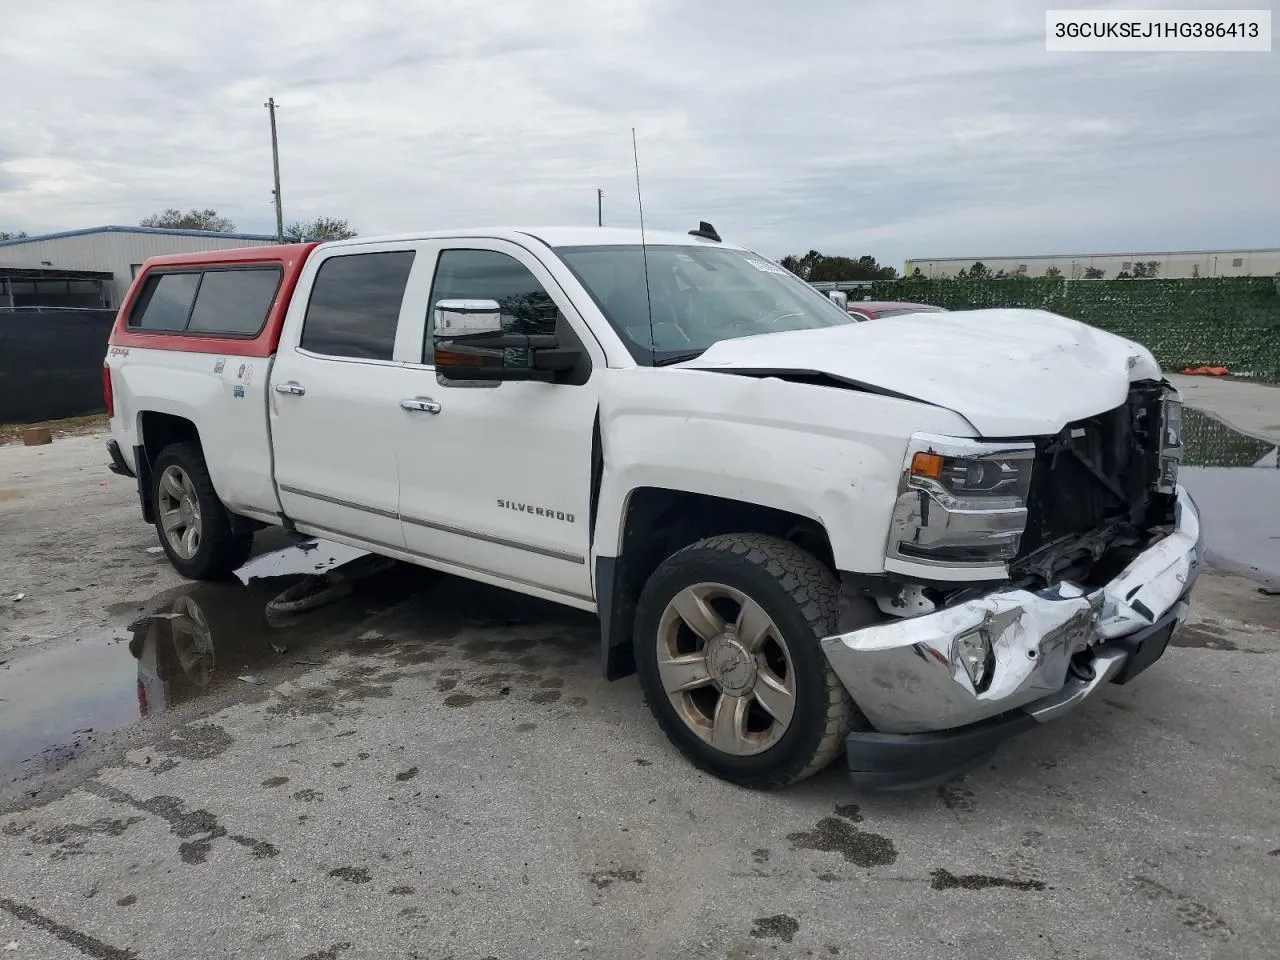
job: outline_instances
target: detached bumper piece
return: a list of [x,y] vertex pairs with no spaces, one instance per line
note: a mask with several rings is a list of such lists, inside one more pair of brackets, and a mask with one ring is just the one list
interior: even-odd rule
[[933,613],[826,638],[821,642],[830,664],[876,730],[852,733],[845,742],[853,782],[866,789],[913,789],[942,783],[987,758],[1001,741],[1072,710],[1109,682],[1127,683],[1162,656],[1173,633],[1190,612],[1186,599],[1202,568],[1204,549],[1197,507],[1183,488],[1178,489],[1174,531],[1136,557],[1120,575],[1099,590],[1064,581],[1042,591],[1006,590]]
[[123,456],[118,442],[114,440],[109,440],[106,445],[110,460],[108,467],[110,471],[118,475],[132,478],[136,477],[134,471],[129,468]]

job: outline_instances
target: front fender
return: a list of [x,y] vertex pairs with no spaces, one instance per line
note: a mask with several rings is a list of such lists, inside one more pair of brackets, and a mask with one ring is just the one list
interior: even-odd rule
[[610,371],[601,397],[601,427],[604,464],[595,541],[596,555],[619,556],[628,498],[639,487],[655,487],[718,497],[778,509],[814,520],[826,529],[838,569],[871,574],[883,572],[885,540],[907,442],[913,432],[925,430],[970,437],[974,430],[956,413],[920,403],[842,388],[690,369],[636,368]]

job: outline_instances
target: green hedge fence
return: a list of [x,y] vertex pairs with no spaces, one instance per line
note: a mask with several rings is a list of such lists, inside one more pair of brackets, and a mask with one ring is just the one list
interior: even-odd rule
[[1040,276],[1026,279],[909,279],[874,282],[870,298],[927,303],[953,309],[1004,307],[1040,308],[1072,318],[1145,344],[1166,370],[1179,371],[1189,366],[1224,366],[1234,374],[1249,375],[1280,383],[1280,278],[1241,277],[1189,279],[1072,280]]

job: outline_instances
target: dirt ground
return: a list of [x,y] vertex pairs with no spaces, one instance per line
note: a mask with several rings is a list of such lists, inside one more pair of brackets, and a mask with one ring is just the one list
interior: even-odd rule
[[[1197,587],[1195,617],[1163,660],[1136,681],[1006,745],[990,762],[941,789],[902,795],[858,795],[837,766],[792,790],[748,793],[697,773],[663,740],[632,678],[609,684],[598,676],[593,618],[411,568],[360,582],[350,598],[290,622],[271,622],[262,611],[280,583],[188,585],[171,572],[139,516],[132,482],[107,473],[101,437],[80,436],[39,448],[0,445],[0,954],[7,958],[271,957],[292,960],[615,957],[1069,958],[1253,958],[1271,956],[1280,933],[1280,710],[1280,598],[1261,595],[1252,581],[1209,572]],[[178,631],[184,618],[204,621],[213,645],[195,655]]]
[[[0,550],[5,558],[0,568],[0,657],[19,646],[65,638],[107,619],[135,601],[183,582],[160,554],[147,551],[158,546],[154,530],[142,522],[134,482],[108,472],[104,433],[61,437],[48,446],[27,447],[15,442],[0,446]],[[10,598],[23,593],[21,602]]]

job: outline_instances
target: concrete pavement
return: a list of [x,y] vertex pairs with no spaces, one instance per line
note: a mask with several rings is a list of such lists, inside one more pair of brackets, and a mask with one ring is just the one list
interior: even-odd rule
[[[609,684],[598,677],[593,618],[460,581],[407,571],[358,585],[355,595],[282,628],[263,619],[261,590],[181,584],[159,565],[127,482],[102,473],[97,446],[61,439],[39,459],[23,448],[0,450],[0,511],[0,548],[19,562],[32,613],[0,621],[0,629],[39,623],[22,646],[0,645],[0,676],[18,677],[25,703],[47,696],[40,718],[50,747],[0,774],[0,957],[29,958],[254,958],[361,960],[365,958],[754,957],[956,958],[1254,958],[1271,956],[1280,933],[1280,710],[1280,601],[1258,594],[1252,581],[1211,572],[1201,579],[1194,618],[1162,661],[1129,686],[1109,688],[1084,709],[1013,741],[984,766],[939,790],[896,796],[857,795],[837,767],[794,788],[764,794],[740,790],[696,772],[664,741],[632,678]],[[212,642],[206,649],[163,627],[176,606],[207,621]],[[0,691],[0,738],[30,735],[16,695]],[[1280,408],[1266,405],[1257,425],[1280,424]]]

